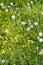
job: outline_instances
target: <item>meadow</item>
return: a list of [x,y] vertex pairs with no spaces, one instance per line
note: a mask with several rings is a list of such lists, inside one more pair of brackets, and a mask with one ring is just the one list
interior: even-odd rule
[[0,0],[0,65],[43,65],[43,0]]

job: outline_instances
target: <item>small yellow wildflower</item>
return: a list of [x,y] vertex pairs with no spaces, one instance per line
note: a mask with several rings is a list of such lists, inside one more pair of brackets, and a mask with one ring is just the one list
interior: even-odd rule
[[24,45],[24,47],[27,47],[27,45]]
[[8,49],[11,50],[11,48]]
[[18,42],[18,40],[15,41]]
[[14,42],[14,40],[15,39],[11,38],[11,41]]
[[12,52],[11,54],[13,55],[15,53]]
[[18,37],[19,37],[19,34],[15,35]]
[[7,39],[9,38],[5,37],[6,40],[9,40]]
[[5,50],[3,48],[1,52],[3,54],[5,54]]
[[16,65],[15,62],[14,65]]
[[26,38],[29,39],[29,37]]
[[28,46],[26,45],[21,46],[24,48],[25,48]]
[[1,39],[3,37],[1,36],[0,36]]
[[30,41],[31,40],[28,40],[28,44]]

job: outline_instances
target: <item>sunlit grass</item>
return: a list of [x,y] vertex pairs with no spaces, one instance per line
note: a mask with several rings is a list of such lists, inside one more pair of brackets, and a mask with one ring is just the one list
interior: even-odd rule
[[10,0],[5,1],[7,0],[4,0],[0,1],[0,65],[43,65],[43,1],[41,0],[32,0],[34,1],[29,0],[25,1],[27,0],[14,0],[10,1]]

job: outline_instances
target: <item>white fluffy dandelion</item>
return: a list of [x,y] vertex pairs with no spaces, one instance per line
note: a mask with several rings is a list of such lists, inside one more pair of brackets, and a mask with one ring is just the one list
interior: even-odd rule
[[40,50],[39,55],[43,55],[43,49],[41,49],[41,52]]
[[3,3],[1,3],[0,6],[3,6]]
[[19,38],[15,37],[14,39],[17,40]]
[[41,15],[43,15],[43,12],[41,12]]
[[37,37],[37,40],[41,39],[39,38],[41,37]]
[[43,42],[43,39],[41,38],[39,38],[39,42]]
[[10,2],[10,5],[13,6],[13,4],[14,3]]
[[8,12],[8,9],[5,9],[5,12]]
[[14,19],[15,19],[15,15],[12,15],[11,18]]
[[6,62],[5,61],[3,58],[1,62],[2,64]]
[[34,41],[33,40],[30,41],[33,45]]
[[32,20],[28,19],[29,25],[31,25],[31,21]]
[[28,28],[25,30],[30,31],[30,27],[26,27]]
[[29,22],[32,22],[30,21],[32,20],[28,19]]
[[29,5],[28,7],[29,11],[31,8]]
[[31,3],[27,3],[28,7],[30,4]]
[[42,36],[42,32],[39,32],[39,36]]
[[32,4],[33,4],[33,1],[29,2]]
[[20,24],[25,25],[27,23],[24,21]]
[[10,8],[10,5],[7,7]]
[[2,6],[2,9],[5,9],[6,6]]
[[33,22],[35,23],[33,24],[37,26],[38,24],[38,22]]

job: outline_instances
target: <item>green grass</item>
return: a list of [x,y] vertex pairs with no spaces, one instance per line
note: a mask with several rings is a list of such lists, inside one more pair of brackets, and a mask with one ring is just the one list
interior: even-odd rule
[[[0,0],[0,65],[43,65],[43,0],[4,0]],[[11,1],[13,4],[14,5],[10,5]],[[1,4],[1,3],[3,3],[2,7]],[[10,6],[10,8],[7,7]],[[39,38],[39,39],[36,38],[40,37]],[[30,2],[32,1],[33,3]],[[40,33],[41,31],[41,35]],[[15,18],[12,18],[13,17]]]

